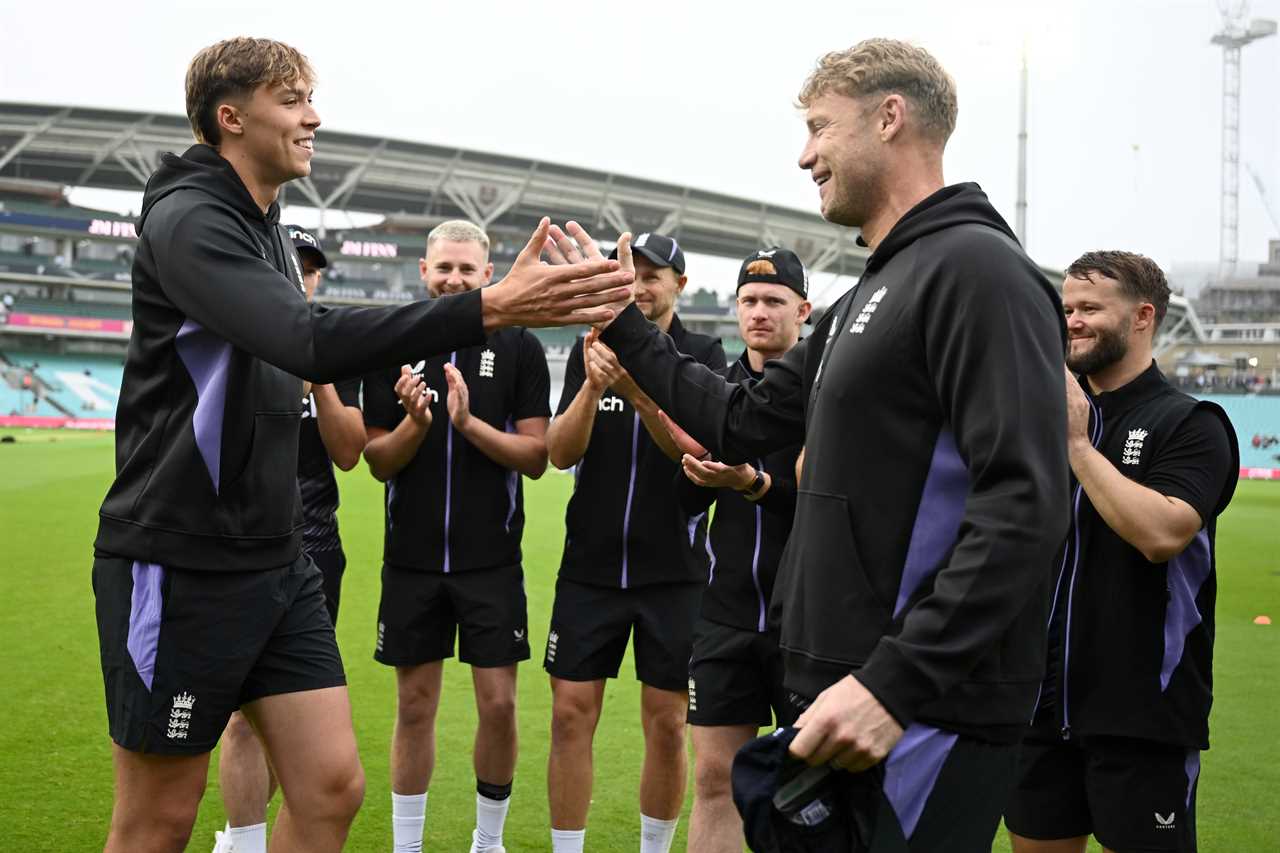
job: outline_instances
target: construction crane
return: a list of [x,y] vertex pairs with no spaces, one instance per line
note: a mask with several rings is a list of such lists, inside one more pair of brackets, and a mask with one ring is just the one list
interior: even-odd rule
[[1245,25],[1248,9],[1247,0],[1219,0],[1218,6],[1223,18],[1223,29],[1211,38],[1211,42],[1223,48],[1222,155],[1221,169],[1219,281],[1234,275],[1238,260],[1239,200],[1239,133],[1240,121],[1241,51],[1244,46],[1259,39],[1276,34],[1278,22],[1268,19],[1254,19]]

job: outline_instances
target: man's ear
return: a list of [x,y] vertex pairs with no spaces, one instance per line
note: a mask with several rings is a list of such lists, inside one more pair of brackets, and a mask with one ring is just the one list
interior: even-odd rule
[[1134,322],[1134,329],[1139,330],[1152,329],[1153,337],[1155,329],[1155,307],[1150,303],[1139,303]]
[[885,96],[877,111],[877,125],[882,142],[890,142],[902,131],[906,124],[907,112],[907,105],[905,99],[897,93]]
[[215,119],[221,135],[225,139],[226,135],[239,136],[244,134],[243,112],[241,106],[229,101],[218,104],[215,111]]

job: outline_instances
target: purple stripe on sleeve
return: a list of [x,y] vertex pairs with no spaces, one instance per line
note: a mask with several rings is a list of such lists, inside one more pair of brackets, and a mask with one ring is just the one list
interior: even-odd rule
[[885,795],[897,816],[905,838],[910,839],[932,791],[941,769],[956,741],[957,734],[916,723],[910,726],[886,759],[883,788]]
[[939,569],[954,545],[963,516],[969,485],[968,471],[957,450],[953,434],[947,429],[938,434],[912,531],[894,612],[894,618],[899,616],[912,596],[925,581]]
[[230,343],[206,330],[198,324],[188,319],[178,331],[175,347],[195,386],[197,401],[192,420],[196,444],[212,480],[216,493],[220,487],[220,458],[228,369],[231,351]]
[[162,585],[165,571],[161,565],[134,561],[132,568],[133,585],[127,639],[127,648],[139,676],[149,691],[152,689],[162,612]]
[[1199,750],[1195,749],[1188,750],[1184,766],[1187,782],[1186,807],[1190,811],[1192,797],[1195,791],[1196,784],[1200,770],[1201,754]]
[[1182,658],[1187,637],[1203,620],[1195,600],[1211,571],[1211,556],[1207,530],[1202,529],[1182,552],[1167,562],[1167,578],[1169,594],[1164,623],[1164,652],[1160,676],[1161,690],[1166,690],[1173,673]]

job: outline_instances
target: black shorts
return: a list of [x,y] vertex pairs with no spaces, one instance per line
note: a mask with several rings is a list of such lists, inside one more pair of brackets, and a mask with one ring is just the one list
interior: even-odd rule
[[1029,839],[1050,840],[1092,835],[1108,849],[1131,851],[1196,851],[1195,806],[1200,754],[1198,750],[1134,738],[1091,736],[1063,739],[1039,724],[1029,731],[1019,750],[1014,786],[1004,820],[1011,831]]
[[323,589],[326,600],[326,604],[331,620],[336,627],[339,607],[342,577],[346,566],[345,554],[341,548],[321,551],[307,552],[322,573],[323,579]]
[[221,572],[174,569],[111,556],[97,556],[92,570],[110,736],[124,749],[151,754],[198,754],[213,750],[231,714],[245,704],[266,696],[345,685],[346,680],[322,588],[322,575],[305,554],[289,566],[263,571]]
[[527,606],[521,565],[447,573],[406,569],[384,564],[382,571],[382,590],[379,608],[375,660],[390,666],[413,666],[453,657],[455,630],[459,636],[459,660],[477,667],[499,667],[530,659],[527,625]]
[[693,630],[700,607],[703,583],[650,585],[626,589],[596,586],[558,579],[543,667],[551,676],[570,681],[592,681],[617,677],[633,629],[636,678],[648,686],[671,691],[686,691]]
[[695,627],[688,679],[688,724],[701,726],[767,725],[786,726],[794,722],[800,711],[783,685],[783,665],[777,632],[760,632],[728,626],[699,617]]

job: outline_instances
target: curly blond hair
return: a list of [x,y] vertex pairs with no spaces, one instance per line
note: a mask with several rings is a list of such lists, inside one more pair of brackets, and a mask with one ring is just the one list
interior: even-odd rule
[[955,81],[928,51],[899,40],[875,38],[862,41],[847,50],[830,52],[819,59],[814,70],[804,83],[798,96],[798,106],[805,108],[822,95],[832,92],[855,98],[880,94],[898,93],[913,105],[921,121],[921,130],[945,144],[954,130],[958,111]]

